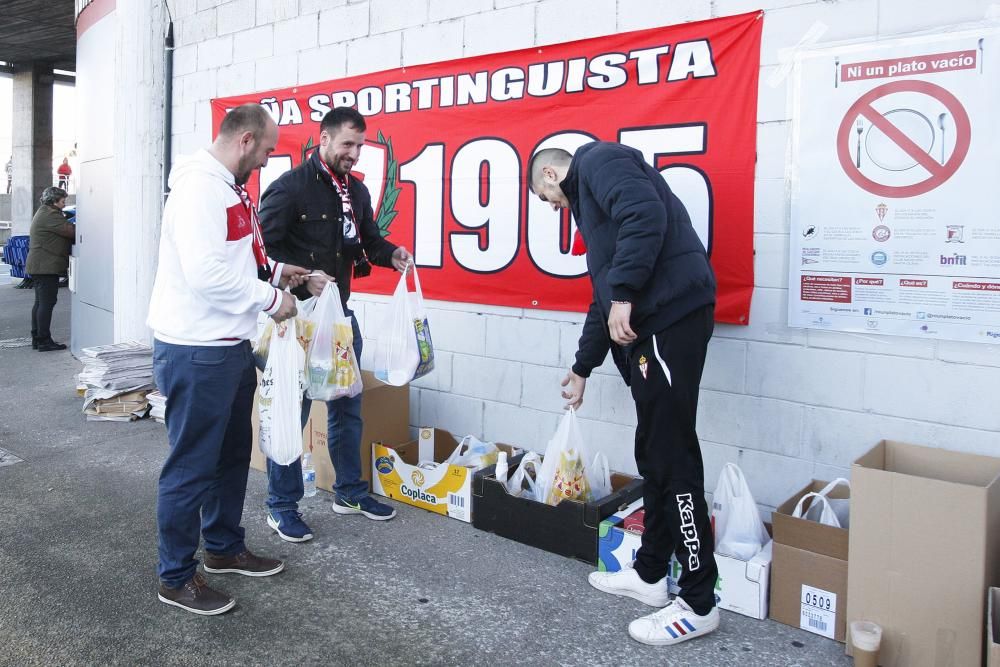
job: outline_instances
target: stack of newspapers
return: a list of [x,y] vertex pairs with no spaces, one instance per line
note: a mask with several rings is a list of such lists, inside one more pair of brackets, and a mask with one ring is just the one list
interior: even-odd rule
[[145,417],[151,407],[146,395],[154,388],[152,373],[152,351],[149,346],[136,342],[123,342],[114,344],[81,349],[84,367],[78,378],[81,385],[85,387],[83,411],[89,421],[130,421]]
[[146,395],[151,408],[149,415],[150,418],[160,423],[165,423],[166,396],[155,390]]

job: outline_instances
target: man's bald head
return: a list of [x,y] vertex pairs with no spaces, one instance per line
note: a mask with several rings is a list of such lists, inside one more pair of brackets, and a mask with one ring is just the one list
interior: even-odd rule
[[219,132],[209,151],[232,172],[237,185],[245,184],[253,171],[267,164],[268,157],[276,147],[278,136],[277,124],[266,110],[260,104],[248,103],[235,108],[227,113],[220,126]]
[[230,110],[224,118],[220,126],[218,136],[227,139],[232,139],[240,136],[246,132],[250,132],[256,139],[263,136],[265,132],[274,122],[269,113],[259,104],[247,103]]
[[556,148],[549,148],[538,151],[532,158],[529,165],[529,187],[533,193],[538,193],[538,185],[542,183],[544,179],[543,171],[547,167],[555,168],[559,173],[563,173],[569,166],[573,156],[568,152],[562,149]]
[[554,210],[569,208],[570,203],[562,188],[561,184],[566,177],[572,160],[572,155],[563,149],[555,148],[549,148],[538,151],[531,159],[528,169],[529,188],[542,201],[549,204]]

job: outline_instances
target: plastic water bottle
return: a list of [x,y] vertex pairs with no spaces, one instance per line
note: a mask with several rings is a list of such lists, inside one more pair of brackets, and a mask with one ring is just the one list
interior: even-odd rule
[[507,452],[503,451],[500,451],[495,469],[495,478],[498,482],[506,487],[508,483],[508,467]]
[[311,497],[316,495],[316,472],[313,466],[310,452],[305,452],[302,458],[302,470],[304,493],[304,497]]

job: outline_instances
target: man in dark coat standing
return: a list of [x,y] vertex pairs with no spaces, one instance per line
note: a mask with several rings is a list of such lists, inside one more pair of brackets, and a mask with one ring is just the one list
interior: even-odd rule
[[53,341],[50,328],[53,309],[57,301],[59,278],[67,273],[71,248],[75,238],[75,225],[68,223],[63,213],[68,195],[62,188],[48,187],[43,191],[40,201],[41,205],[36,212],[31,223],[29,249],[25,267],[26,272],[32,276],[35,292],[35,302],[32,310],[31,331],[33,348],[43,352],[65,350],[67,345]]
[[[261,196],[260,216],[265,244],[275,258],[310,268],[312,272],[336,282],[346,315],[352,319],[355,355],[360,364],[363,339],[357,321],[348,305],[352,276],[366,276],[373,265],[404,271],[412,261],[409,251],[384,239],[373,219],[373,207],[367,186],[351,174],[365,142],[366,122],[360,113],[351,107],[337,107],[326,114],[320,125],[320,145],[297,167],[281,175]],[[327,401],[328,423],[328,447],[336,475],[334,512],[344,515],[360,515],[379,522],[394,518],[396,510],[368,495],[368,483],[361,478],[362,394],[354,397]],[[304,495],[301,460],[283,467],[268,459],[269,496],[267,524],[289,543],[312,540],[313,533],[298,511],[298,502]],[[325,282],[314,277],[294,293],[301,298],[320,293]],[[301,417],[304,428],[312,402],[304,397]]]
[[[671,645],[709,633],[720,625],[713,591],[718,575],[704,485],[703,463],[695,426],[699,387],[708,344],[714,325],[715,282],[705,249],[692,226],[686,210],[658,172],[646,163],[639,151],[614,143],[596,142],[583,146],[573,155],[559,149],[543,149],[534,156],[528,169],[532,191],[555,209],[571,208],[586,248],[587,264],[593,287],[593,300],[586,319],[574,363],[563,382],[568,406],[580,407],[590,372],[602,364],[609,350],[635,400],[638,421],[635,442],[636,467],[644,480],[645,531],[634,563],[615,573],[595,572],[588,578],[595,589],[632,598],[662,609],[630,623],[629,634],[636,640],[649,645]],[[682,567],[679,597],[670,601],[667,580],[669,560],[675,554]]]

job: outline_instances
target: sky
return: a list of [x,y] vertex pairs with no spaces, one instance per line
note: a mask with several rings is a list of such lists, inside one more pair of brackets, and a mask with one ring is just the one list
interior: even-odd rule
[[[53,166],[61,163],[63,157],[69,157],[75,173],[77,164],[74,157],[70,155],[76,140],[76,121],[73,113],[76,97],[74,85],[58,83],[54,85],[53,98],[53,123],[54,127],[53,142]],[[13,77],[0,75],[0,162],[5,164],[12,154],[13,100],[12,85]]]

